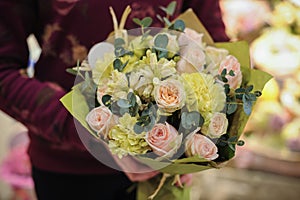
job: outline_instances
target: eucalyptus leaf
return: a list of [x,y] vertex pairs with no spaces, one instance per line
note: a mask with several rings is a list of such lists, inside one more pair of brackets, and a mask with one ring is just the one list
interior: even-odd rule
[[116,38],[114,42],[114,46],[117,47],[121,47],[126,44],[125,43],[125,42],[123,38]]
[[153,21],[151,17],[146,17],[141,20],[141,25],[144,27],[149,27],[152,23]]
[[137,18],[133,18],[133,20],[132,18],[133,22],[140,26],[142,26],[141,20]]
[[246,88],[246,92],[251,92],[253,89],[254,87],[255,86],[251,85]]
[[229,115],[233,113],[237,110],[238,107],[236,103],[234,102],[228,102],[227,104],[227,108],[226,113]]
[[243,100],[242,98],[243,102],[243,106],[244,112],[247,113],[245,114],[249,116],[251,114],[253,103],[250,99],[247,98],[247,95],[243,95]]
[[245,93],[246,90],[243,88],[238,88],[234,91],[237,93]]
[[117,101],[117,105],[121,108],[130,108],[131,106],[130,102],[128,100],[124,99],[120,99]]
[[167,26],[171,26],[172,25],[168,18],[164,17],[163,16],[163,20]]
[[145,128],[140,125],[136,123],[134,126],[134,128],[133,128],[135,133],[137,134],[141,134],[144,130],[144,129]]
[[113,65],[114,69],[120,71],[122,70],[120,70],[123,64],[121,60],[117,58],[117,59],[114,60]]
[[168,36],[165,34],[160,34],[156,36],[154,42],[155,47],[161,48],[164,49],[167,47],[169,41],[168,40]]
[[228,74],[231,76],[235,76],[234,71],[232,70],[230,70]]
[[176,30],[182,32],[185,30],[185,25],[184,21],[179,19],[180,20],[176,20],[170,27],[170,29]]
[[174,13],[176,8],[177,2],[176,1],[172,1],[167,7],[162,7],[161,5],[160,9],[162,9],[167,15],[172,16]]
[[110,103],[111,99],[111,96],[109,95],[103,95],[102,98],[102,103],[106,106],[110,106],[111,102]]

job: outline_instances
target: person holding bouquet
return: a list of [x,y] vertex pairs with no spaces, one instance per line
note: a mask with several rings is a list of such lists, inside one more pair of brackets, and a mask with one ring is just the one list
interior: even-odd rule
[[[134,181],[143,181],[155,176],[158,172],[152,172],[140,174],[124,173],[110,168],[95,159],[87,150],[78,136],[77,131],[85,132],[84,127],[81,131],[79,126],[75,127],[73,118],[58,100],[70,90],[74,83],[74,76],[67,73],[66,69],[75,66],[77,61],[81,61],[85,59],[90,48],[98,42],[106,39],[113,27],[109,10],[109,6],[113,7],[118,18],[128,4],[133,8],[125,28],[129,29],[138,27],[130,19],[137,18],[141,19],[147,16],[154,18],[153,26],[163,26],[155,16],[162,13],[160,6],[166,6],[172,1],[168,0],[136,1],[118,1],[114,0],[106,1],[88,0],[84,1],[78,0],[21,0],[17,1],[1,0],[0,5],[1,12],[0,19],[0,109],[24,124],[28,129],[30,143],[28,151],[32,165],[32,174],[38,199],[122,199],[135,199],[135,194],[126,190]],[[215,41],[228,41],[225,31],[218,0],[177,0],[174,18],[187,9],[192,8],[212,36]],[[34,35],[41,46],[42,52],[35,68],[35,75],[32,79],[25,74],[29,55],[26,39],[30,34]],[[111,159],[107,150],[103,148],[101,152]]]

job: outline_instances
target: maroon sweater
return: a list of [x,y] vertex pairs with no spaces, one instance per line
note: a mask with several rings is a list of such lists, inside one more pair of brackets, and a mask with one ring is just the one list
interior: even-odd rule
[[[87,151],[78,137],[73,118],[62,105],[59,100],[74,85],[74,76],[67,74],[65,70],[75,65],[77,60],[85,58],[89,49],[96,43],[104,40],[112,30],[112,22],[108,7],[112,5],[119,19],[126,5],[131,5],[132,11],[127,24],[127,28],[136,28],[130,20],[135,17],[142,18],[149,15],[154,19],[157,12],[163,15],[159,7],[168,5],[172,0],[154,0],[148,1],[116,0],[0,0],[0,109],[4,111],[27,126],[31,140],[29,152],[33,166],[44,170],[67,173],[114,173],[115,171],[107,167],[97,160]],[[192,8],[211,34],[215,41],[224,41],[228,39],[225,33],[218,2],[217,0],[178,0],[176,15],[188,8]],[[28,78],[23,72],[27,66],[29,54],[26,39],[31,33],[35,35],[42,49],[42,54],[36,65],[34,78]],[[108,154],[100,148],[98,153],[103,155]],[[153,26],[160,26],[159,21],[155,20]],[[92,142],[89,148],[93,147]]]

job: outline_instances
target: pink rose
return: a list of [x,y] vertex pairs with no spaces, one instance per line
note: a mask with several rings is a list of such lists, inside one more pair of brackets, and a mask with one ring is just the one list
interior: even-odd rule
[[217,154],[218,150],[215,144],[208,138],[207,137],[200,134],[196,133],[197,130],[187,137],[187,140],[185,144],[186,148],[186,154],[189,156],[193,156],[197,155],[202,157],[208,160],[212,160],[216,159],[219,155]]
[[154,153],[160,156],[164,157],[169,158],[175,154],[177,150],[180,146],[182,141],[182,134],[179,135],[176,129],[172,126],[167,123],[163,124],[159,123],[160,124],[156,124],[150,132],[146,133],[146,137],[145,139],[146,141],[152,149]]
[[228,83],[230,86],[230,88],[236,89],[241,86],[242,80],[242,73],[240,68],[240,64],[236,58],[234,56],[230,55],[229,54],[221,63],[218,72],[220,75],[223,70],[223,69],[227,69],[227,73],[229,73],[231,69],[234,73],[234,76],[226,75],[227,80],[228,78]]
[[99,136],[100,134],[104,136],[104,138],[106,138],[109,130],[113,125],[114,124],[113,115],[109,109],[105,106],[101,106],[95,108],[88,113],[86,117],[86,120],[88,124],[97,134]]

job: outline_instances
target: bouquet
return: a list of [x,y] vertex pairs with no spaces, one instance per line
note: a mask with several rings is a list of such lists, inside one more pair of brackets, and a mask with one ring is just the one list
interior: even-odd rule
[[[270,78],[268,74],[248,68],[250,64],[248,48],[246,42],[226,43],[214,43],[191,9],[172,22],[168,18],[174,11],[175,6],[174,2],[164,9],[168,17],[157,16],[166,24],[166,28],[150,28],[152,18],[133,19],[142,28],[133,30],[125,30],[124,25],[130,10],[129,6],[125,10],[119,26],[112,8],[111,12],[114,24],[114,32],[106,41],[96,44],[89,52],[88,59],[73,69],[80,80],[69,93],[61,99],[64,105],[79,122],[101,143],[113,154],[116,162],[122,165],[128,157],[133,158],[132,162],[137,162],[147,166],[151,170],[159,170],[162,174],[161,181],[153,180],[139,183],[138,194],[138,199],[157,198],[188,199],[189,193],[184,189],[172,186],[179,179],[179,175],[196,172],[213,168],[217,168],[234,156],[235,146],[244,144],[239,139],[251,110],[265,83]],[[129,169],[122,170],[137,173]]]

